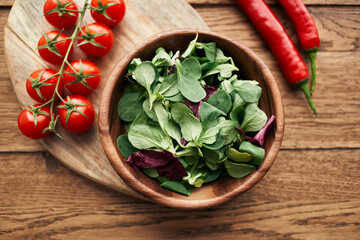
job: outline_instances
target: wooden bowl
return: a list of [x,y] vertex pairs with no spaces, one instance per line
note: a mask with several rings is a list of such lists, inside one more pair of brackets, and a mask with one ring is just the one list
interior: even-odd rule
[[[171,207],[186,209],[195,209],[211,207],[229,200],[253,187],[266,173],[272,165],[279,151],[283,136],[284,126],[284,112],[282,100],[278,87],[270,71],[261,59],[252,51],[240,43],[229,38],[209,31],[186,29],[180,29],[161,33],[147,39],[126,54],[118,63],[111,74],[103,90],[100,104],[99,119],[99,128],[102,144],[108,159],[119,176],[133,189],[151,201]],[[169,51],[184,51],[190,41],[194,39],[197,31],[199,36],[198,42],[208,42],[215,41],[218,47],[224,51],[225,55],[233,57],[235,64],[239,68],[242,79],[254,79],[258,81],[263,90],[259,105],[269,118],[273,113],[277,118],[274,126],[266,138],[264,147],[266,154],[262,164],[251,174],[241,179],[236,179],[228,177],[223,177],[209,184],[205,184],[200,188],[195,190],[189,197],[181,195],[160,187],[159,182],[145,175],[139,170],[132,168],[118,150],[117,143],[118,136],[126,132],[118,116],[117,105],[129,81],[124,76],[127,72],[127,67],[133,58],[140,58],[145,61],[152,58],[156,49],[162,47]]]

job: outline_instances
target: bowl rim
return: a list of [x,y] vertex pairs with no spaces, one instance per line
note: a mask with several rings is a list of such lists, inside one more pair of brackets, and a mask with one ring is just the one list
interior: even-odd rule
[[[106,156],[116,172],[127,185],[151,201],[170,207],[185,209],[199,209],[212,207],[216,205],[221,204],[248,190],[259,182],[271,167],[275,160],[280,148],[284,132],[285,121],[284,110],[282,99],[279,89],[275,80],[269,69],[262,60],[250,49],[241,43],[228,37],[211,31],[192,29],[178,29],[161,32],[146,39],[138,44],[124,55],[116,65],[112,71],[105,85],[100,99],[99,110],[99,131],[101,140]],[[155,42],[160,38],[165,38],[171,36],[190,33],[202,35],[207,35],[224,40],[242,49],[254,62],[267,80],[267,86],[274,104],[274,114],[276,117],[276,124],[277,126],[273,143],[268,152],[266,158],[256,171],[241,185],[232,191],[217,197],[202,200],[196,199],[192,200],[182,199],[167,196],[155,191],[136,179],[128,170],[125,166],[126,163],[117,157],[117,149],[115,149],[112,141],[109,122],[110,122],[109,116],[111,97],[114,88],[119,78],[124,65],[128,65],[138,52],[138,51]]]

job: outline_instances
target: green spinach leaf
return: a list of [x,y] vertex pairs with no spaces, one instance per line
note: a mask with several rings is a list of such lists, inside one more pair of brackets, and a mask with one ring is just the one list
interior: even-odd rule
[[208,100],[208,103],[220,110],[226,114],[230,109],[232,105],[231,99],[229,94],[224,90],[219,90],[213,94]]
[[225,161],[225,166],[228,173],[231,177],[238,178],[242,178],[248,175],[254,171],[255,171],[256,167],[251,165],[245,164],[234,163],[228,160]]
[[139,91],[137,92],[129,92],[125,93],[123,97],[120,100],[118,104],[118,114],[121,120],[128,122],[132,122],[139,113],[141,111],[142,105],[145,99],[143,91]]
[[196,43],[196,48],[200,49],[204,49],[206,57],[207,57],[210,62],[214,62],[215,61],[216,53],[216,44],[215,42],[211,42],[209,43]]
[[187,48],[181,56],[181,58],[185,59],[186,58],[191,55],[192,55],[192,54],[195,50],[195,46],[198,38],[198,34],[197,33],[195,39],[192,40],[189,44]]
[[253,144],[247,141],[243,141],[240,145],[239,150],[241,152],[245,152],[249,154],[253,157],[253,161],[249,162],[252,164],[256,165],[260,165],[265,156],[265,151],[264,149]]
[[129,158],[129,156],[133,153],[138,151],[130,142],[127,134],[123,134],[125,135],[120,135],[117,140],[117,144],[118,148],[121,153],[125,158]]
[[245,114],[244,119],[240,127],[245,132],[254,132],[258,131],[266,124],[267,118],[266,114],[258,107],[256,103],[252,103],[252,104],[247,105],[245,109]]
[[189,100],[193,102],[198,102],[203,99],[206,95],[205,91],[198,81],[201,77],[202,71],[199,61],[192,57],[185,59],[182,63],[177,59],[175,63],[177,70],[178,87],[182,95]]
[[229,159],[233,160],[233,161],[241,163],[242,162],[249,162],[253,159],[252,155],[246,152],[245,153],[237,151],[236,149],[232,148],[228,148],[226,151],[226,155],[227,155]]
[[233,65],[231,64],[226,63],[218,65],[216,67],[207,71],[202,77],[202,79],[203,79],[211,75],[217,74],[219,73],[221,77],[225,78],[229,78],[232,76],[232,72],[235,71],[239,71],[239,69]]
[[186,196],[188,196],[192,193],[190,192],[189,194],[189,192],[185,186],[181,183],[173,180],[169,180],[160,184],[161,187],[165,188],[178,193],[182,194]]
[[242,84],[235,86],[235,89],[243,100],[248,103],[257,103],[259,100],[261,95],[262,89],[258,86],[252,84],[248,82],[238,81],[238,83],[244,82]]

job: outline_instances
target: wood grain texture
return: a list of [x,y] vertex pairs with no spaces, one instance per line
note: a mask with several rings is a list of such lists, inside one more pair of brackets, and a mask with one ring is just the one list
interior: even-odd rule
[[[127,1],[127,13],[121,24],[112,29],[115,37],[114,46],[111,52],[105,56],[97,59],[91,58],[101,70],[102,80],[97,90],[89,96],[97,112],[99,104],[98,100],[110,72],[123,54],[145,38],[161,31],[174,28],[192,28],[207,29],[206,25],[195,11],[184,1],[153,1],[145,3],[139,0]],[[40,58],[36,50],[37,42],[45,29],[52,29],[42,16],[36,13],[41,12],[43,5],[32,1],[18,0],[13,5],[5,30],[5,51],[10,74],[15,92],[23,108],[34,103],[27,93],[24,87],[24,82],[28,75],[35,69],[48,67],[58,70],[57,66],[50,65]],[[87,133],[73,134],[60,127],[57,129],[64,139],[60,139],[53,135],[41,140],[47,150],[70,168],[95,181],[124,193],[139,197],[140,196],[122,182],[109,163],[101,145],[97,127],[97,117],[94,125]],[[76,47],[72,59],[79,59],[87,57]],[[92,22],[89,10],[84,18],[84,22]],[[77,0],[76,3],[81,7],[83,0]],[[183,9],[185,13],[180,13],[177,9]],[[34,25],[39,26],[33,29]]]
[[[303,2],[307,5],[360,5],[359,1],[357,0],[345,0],[341,1],[337,0],[303,0]],[[198,5],[230,5],[228,4],[235,5],[234,1],[236,0],[186,0],[189,4]],[[0,2],[0,6],[12,6],[15,0],[1,0]],[[265,1],[269,4],[277,4],[276,0],[267,0]]]
[[[182,211],[171,209],[123,195],[80,177],[48,154],[0,154],[0,239],[156,239],[239,239],[314,239],[358,239],[360,227],[360,200],[357,194],[360,190],[360,177],[358,156],[360,151],[341,150],[335,151],[318,150],[306,151],[286,151],[281,151],[271,171],[258,185],[242,195],[225,204],[213,209],[197,211]],[[302,155],[304,159],[313,159],[312,163],[301,161],[288,161],[297,158]],[[342,159],[336,158],[337,154],[344,156]],[[351,178],[353,185],[347,180]],[[323,166],[317,172],[318,166]]]
[[[358,19],[360,8],[344,7],[339,8],[329,7],[311,7],[310,9],[314,14],[322,41],[322,48],[318,55],[317,63],[318,73],[317,89],[314,96],[314,100],[320,113],[317,119],[312,119],[311,114],[301,92],[291,91],[287,85],[274,58],[254,28],[242,13],[230,6],[224,7],[201,7],[196,9],[213,31],[232,37],[254,50],[265,62],[272,72],[281,90],[286,112],[286,124],[293,127],[285,129],[285,136],[282,147],[287,149],[292,148],[348,148],[360,147],[360,142],[356,139],[360,139],[359,112],[359,80],[360,68],[357,63],[360,56],[359,51],[360,41],[358,37],[360,33]],[[12,109],[20,109],[9,81],[9,74],[6,68],[3,52],[0,52],[0,79],[1,89],[0,100],[5,104],[0,119],[8,124],[0,124],[0,151],[36,151],[44,149],[38,142],[29,140],[22,136],[17,127],[17,119],[18,111]],[[293,40],[297,41],[292,24],[285,24],[287,30],[291,33]],[[0,25],[5,23],[8,10],[1,10]],[[279,13],[280,19],[284,22],[285,16],[279,9],[273,8]],[[3,32],[0,28],[0,47],[3,47]],[[343,107],[338,107],[341,102]]]

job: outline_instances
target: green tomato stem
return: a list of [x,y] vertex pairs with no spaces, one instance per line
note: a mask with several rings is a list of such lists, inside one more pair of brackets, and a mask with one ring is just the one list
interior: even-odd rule
[[51,100],[51,105],[50,110],[51,120],[54,121],[53,111],[54,103],[57,94],[61,101],[65,103],[65,101],[61,96],[58,91],[58,89],[61,77],[62,77],[64,70],[65,67],[68,62],[68,58],[72,47],[77,37],[83,19],[86,11],[87,10],[88,0],[85,0],[84,3],[83,8],[81,11],[80,18],[73,33],[71,37],[66,40],[68,40],[70,39],[71,41],[66,53],[60,69],[57,74],[53,75],[55,76],[57,75],[59,76],[58,80],[56,84],[55,90]]

